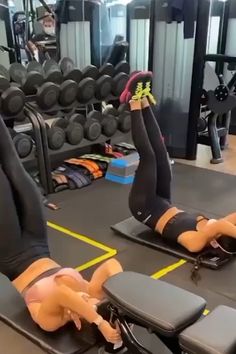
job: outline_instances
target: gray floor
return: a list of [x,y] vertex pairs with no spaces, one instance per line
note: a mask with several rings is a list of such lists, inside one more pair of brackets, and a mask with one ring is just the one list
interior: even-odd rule
[[[103,179],[93,183],[91,186],[79,191],[68,191],[52,196],[51,200],[58,204],[61,209],[57,211],[47,211],[48,220],[78,233],[92,238],[118,250],[118,258],[126,270],[133,270],[150,275],[167,266],[177,262],[176,258],[130,242],[114,234],[109,226],[118,222],[130,216],[127,203],[128,195],[130,187],[112,183]],[[174,170],[173,199],[178,206],[190,211],[198,211],[212,217],[219,217],[231,212],[236,209],[236,177],[183,165],[175,165]],[[212,309],[219,304],[225,304],[236,308],[236,286],[235,279],[236,261],[217,271],[201,269],[201,280],[197,287],[190,279],[191,265],[187,264],[167,275],[164,280],[189,290],[204,297],[208,302],[208,310]],[[78,240],[62,234],[49,228],[49,236],[52,255],[63,265],[75,267],[84,263],[95,257],[100,256],[103,252]],[[25,353],[42,354],[43,351],[24,338],[1,323],[0,330],[1,352],[5,354],[21,354]],[[155,339],[146,338],[148,342],[152,343],[153,348],[157,347]],[[94,267],[84,272],[89,277]],[[95,353],[96,349],[90,352]]]

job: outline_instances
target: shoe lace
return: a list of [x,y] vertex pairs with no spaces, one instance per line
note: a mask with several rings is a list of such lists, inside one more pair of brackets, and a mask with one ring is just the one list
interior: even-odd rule
[[156,104],[156,101],[152,93],[151,92],[151,83],[150,81],[146,83],[146,87],[143,90],[143,97],[148,97],[150,100],[152,104]]
[[142,98],[143,88],[143,84],[142,82],[138,82],[137,85],[135,92],[135,94],[132,98],[133,100],[137,100]]

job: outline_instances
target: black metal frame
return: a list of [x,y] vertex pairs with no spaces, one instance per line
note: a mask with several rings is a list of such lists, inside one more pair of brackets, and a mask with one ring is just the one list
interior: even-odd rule
[[200,113],[201,99],[204,76],[205,56],[206,52],[209,17],[210,4],[209,0],[198,0],[197,22],[194,57],[193,64],[192,85],[191,92],[188,127],[187,139],[187,143],[186,158],[190,160],[195,160],[197,153],[197,143],[198,135],[197,128],[198,120]]
[[[223,15],[221,16],[220,25],[218,42],[217,53],[220,54],[225,54],[227,37],[228,27],[229,16],[230,10],[231,0],[227,0],[229,1],[219,3],[222,5],[222,9]],[[224,65],[223,63],[219,63],[217,64],[216,65],[216,72],[219,76],[219,74],[223,74],[224,69]]]
[[45,166],[43,143],[42,141],[41,134],[40,123],[37,117],[31,109],[26,105],[24,109],[24,112],[26,116],[29,120],[31,122],[34,134],[35,147],[36,151],[36,157],[39,173],[40,181],[43,188],[46,194],[48,194],[48,183]]
[[[114,350],[109,343],[104,345],[105,353],[118,353],[122,352],[135,354],[157,354],[157,352],[153,353],[142,345],[137,339],[130,328],[130,324],[135,325],[142,327],[146,329],[157,336],[166,347],[174,354],[182,354],[183,352],[179,344],[178,336],[172,337],[165,337],[159,334],[154,332],[138,321],[135,320],[131,317],[124,315],[114,304],[109,304],[108,309],[110,312],[113,323],[117,322],[120,329],[123,345],[120,349]],[[127,352],[122,350],[127,349]]]

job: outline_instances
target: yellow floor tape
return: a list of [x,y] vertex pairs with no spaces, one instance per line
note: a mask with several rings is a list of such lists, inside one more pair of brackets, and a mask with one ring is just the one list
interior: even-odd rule
[[[117,254],[117,250],[109,247],[105,245],[86,236],[79,234],[68,229],[58,225],[51,222],[47,222],[47,225],[51,228],[62,233],[75,238],[92,246],[100,249],[106,252],[105,254],[97,257],[75,268],[76,270],[81,271],[85,270],[103,261],[113,257]],[[150,276],[154,279],[159,279],[165,276],[169,273],[177,269],[187,263],[188,262],[182,259],[181,260],[173,264],[162,269]],[[207,315],[211,312],[210,311],[206,309],[203,313],[205,317]]]
[[51,228],[64,234],[75,238],[81,241],[106,252],[105,254],[97,257],[77,267],[76,266],[76,270],[81,271],[89,268],[103,261],[115,256],[117,254],[117,250],[109,247],[105,245],[86,236],[79,234],[68,229],[58,225],[51,222],[47,222],[47,225]]
[[186,264],[186,261],[182,259],[181,260],[173,264],[162,269],[156,273],[151,276],[154,279],[159,279],[171,272],[175,270],[185,264]]

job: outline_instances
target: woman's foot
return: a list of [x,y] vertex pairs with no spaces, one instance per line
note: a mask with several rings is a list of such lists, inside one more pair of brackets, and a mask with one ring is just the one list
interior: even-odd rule
[[143,97],[145,97],[149,98],[150,102],[154,104],[156,103],[156,102],[151,92],[152,80],[152,72],[135,72],[130,78],[123,92],[120,97],[120,102],[122,103],[126,103],[130,101],[130,100],[137,101],[141,101]]

